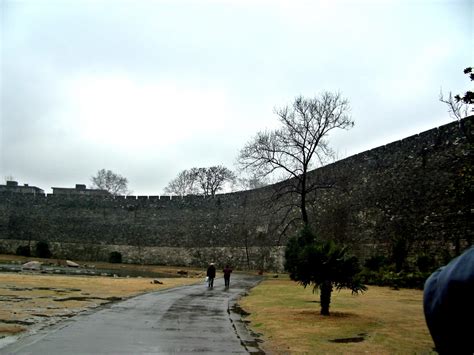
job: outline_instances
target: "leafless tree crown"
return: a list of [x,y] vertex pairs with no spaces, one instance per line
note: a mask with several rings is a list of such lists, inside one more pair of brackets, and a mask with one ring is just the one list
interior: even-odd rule
[[239,157],[239,164],[241,168],[255,172],[260,176],[267,176],[277,171],[285,172],[286,178],[291,177],[298,178],[309,169],[314,168],[317,163],[322,164],[333,155],[326,139],[327,134],[332,130],[337,128],[346,129],[351,127],[355,124],[351,119],[349,113],[350,109],[349,102],[338,93],[324,92],[319,96],[312,98],[296,97],[292,105],[274,110],[282,125],[279,130],[260,132],[241,150]]
[[124,177],[109,170],[102,169],[98,171],[96,176],[91,176],[92,187],[95,188],[105,190],[115,196],[120,195],[125,195],[129,193],[128,186],[128,180]]
[[166,194],[167,193],[173,195],[183,196],[191,194],[198,194],[198,188],[196,182],[196,173],[194,168],[190,170],[184,170],[179,173],[177,177],[170,181],[168,185],[164,190]]
[[222,190],[227,182],[231,183],[235,181],[236,178],[234,173],[226,167],[218,165],[220,166],[213,166],[206,168],[194,168],[182,171],[176,178],[171,181],[165,189],[165,192],[182,196],[190,194],[201,194],[205,196],[210,196],[214,197],[217,192]]
[[[334,185],[335,181],[308,181],[308,172],[318,164],[322,165],[334,155],[328,144],[327,137],[328,133],[335,129],[350,129],[354,124],[349,114],[350,110],[349,102],[338,93],[325,92],[313,98],[296,97],[292,105],[274,110],[281,124],[281,128],[271,131],[260,132],[241,150],[238,161],[241,168],[261,177],[273,176],[277,172],[283,172],[282,179],[290,179],[287,184],[283,184],[277,191],[277,198],[289,194],[295,194],[299,197],[297,203],[301,213],[301,219],[305,225],[308,225],[308,219],[307,206],[309,194],[317,189],[328,188]],[[286,215],[292,210],[288,209]],[[292,208],[293,203],[288,207]]]
[[[474,112],[474,91],[470,90],[464,93],[462,96],[458,94],[453,96],[452,92],[449,92],[449,94],[446,98],[440,89],[439,101],[445,103],[448,107],[448,112],[452,118],[459,121],[463,118],[468,116],[470,112]],[[474,81],[474,67],[466,67],[463,72],[468,75],[471,81]]]
[[449,94],[446,98],[440,90],[439,101],[447,104],[449,115],[454,119],[459,121],[460,120],[468,115],[470,111],[470,104],[463,102],[465,101],[457,100],[450,91]]

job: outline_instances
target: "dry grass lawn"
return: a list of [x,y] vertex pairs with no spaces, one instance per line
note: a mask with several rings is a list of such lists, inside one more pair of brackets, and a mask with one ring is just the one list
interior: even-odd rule
[[[252,290],[248,296],[240,300],[240,306],[249,313],[250,327],[264,339],[263,349],[272,354],[306,353],[329,354],[433,354],[433,344],[424,320],[422,308],[422,292],[418,290],[395,290],[379,287],[370,287],[365,294],[353,296],[347,290],[333,292],[330,318],[319,315],[319,295],[313,294],[310,288],[305,289],[282,275],[278,278],[268,279]],[[36,273],[0,273],[0,338],[36,329],[75,315],[80,312],[110,302],[147,292],[189,284],[202,281],[203,270],[186,270],[191,277],[179,278],[160,278],[162,285],[153,283],[153,278],[120,278],[89,276],[67,276]],[[103,264],[96,267],[120,268],[176,274],[179,268],[115,264]],[[12,261],[25,262],[24,258],[0,255],[0,262]]]
[[[0,273],[0,338],[56,323],[59,320],[73,316],[82,311],[97,307],[102,304],[130,297],[143,293],[195,283],[201,281],[201,276],[197,273],[192,277],[160,278],[161,284],[153,283],[154,278],[114,278],[110,277],[49,275],[31,272],[23,273]],[[176,273],[177,269],[168,268],[167,271]]]
[[313,294],[311,288],[305,289],[287,278],[268,279],[252,290],[249,295],[239,302],[241,307],[250,314],[247,319],[255,332],[260,333],[265,341],[263,348],[271,354],[304,353],[331,354],[434,354],[434,346],[425,323],[422,307],[422,291],[403,289],[397,291],[389,288],[371,286],[366,293],[354,296],[347,290],[333,292],[330,317],[320,316],[319,294]]
[[[93,268],[112,270],[118,270],[122,271],[125,270],[148,273],[163,273],[172,275],[176,275],[178,270],[184,270],[191,276],[203,276],[206,271],[202,269],[188,268],[182,268],[170,266],[170,267],[165,266],[149,265],[128,264],[118,263],[111,263],[95,261],[84,262],[80,261],[76,262],[82,266],[93,265]],[[23,264],[29,261],[38,261],[46,265],[51,265],[66,266],[66,260],[52,258],[52,259],[18,256],[14,255],[0,254],[0,264],[9,264],[14,263],[19,264]]]

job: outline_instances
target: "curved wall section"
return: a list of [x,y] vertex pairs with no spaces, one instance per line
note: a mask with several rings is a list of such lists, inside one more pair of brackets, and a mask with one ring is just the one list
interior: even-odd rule
[[[107,260],[110,251],[120,251],[125,262],[204,266],[212,260],[220,265],[230,263],[239,268],[283,270],[283,247],[288,239],[280,234],[284,225],[280,223],[286,211],[281,207],[289,202],[281,198],[277,204],[272,199],[277,188],[286,182],[256,190],[218,195],[214,198],[204,198],[199,196],[173,197],[144,196],[111,198],[98,196],[21,194],[4,192],[0,193],[0,252],[15,252],[16,247],[42,240],[48,241],[55,256],[79,260]],[[389,254],[394,245],[403,242],[408,254],[421,248],[438,257],[445,252],[456,253],[472,243],[472,153],[472,133],[473,115],[460,122],[455,122],[342,160],[311,172],[311,179],[323,182],[333,182],[335,187],[316,191],[310,210],[310,220],[319,237],[349,244],[357,255],[362,258],[378,254]],[[287,234],[295,233],[296,228],[289,228]]]

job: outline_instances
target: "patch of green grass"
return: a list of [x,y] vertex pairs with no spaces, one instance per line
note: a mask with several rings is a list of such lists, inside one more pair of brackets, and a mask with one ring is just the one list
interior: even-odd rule
[[333,291],[330,317],[320,315],[319,294],[313,294],[312,288],[305,288],[286,278],[268,279],[252,290],[249,295],[239,302],[242,308],[249,313],[250,326],[262,334],[265,341],[264,348],[272,353],[335,353],[406,354],[411,353],[431,354],[434,346],[425,323],[422,305],[422,291],[403,289],[397,291],[383,287],[370,287],[366,293],[353,296],[349,290]]

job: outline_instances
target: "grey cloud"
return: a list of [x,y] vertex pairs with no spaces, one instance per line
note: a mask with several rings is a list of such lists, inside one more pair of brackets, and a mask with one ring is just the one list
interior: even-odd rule
[[[467,1],[439,2],[426,1],[416,2],[343,2],[307,9],[305,3],[285,1],[282,8],[270,2],[233,3],[173,1],[168,2],[92,1],[75,0],[67,2],[51,0],[27,0],[0,2],[4,15],[1,27],[2,35],[0,177],[10,173],[27,183],[38,183],[43,188],[61,184],[88,183],[89,177],[101,168],[112,169],[129,178],[132,190],[138,193],[156,194],[182,169],[200,165],[223,164],[231,167],[239,149],[260,129],[265,129],[273,108],[287,104],[297,95],[313,95],[323,90],[339,90],[351,100],[356,125],[355,129],[334,136],[333,145],[341,151],[351,154],[376,144],[440,124],[440,117],[445,117],[445,123],[450,121],[445,109],[437,100],[439,88],[456,91],[466,90],[468,83],[461,71],[473,59],[467,43],[472,37],[471,3]],[[184,143],[180,141],[158,148],[152,144],[140,154],[126,151],[127,144],[102,145],[83,141],[75,107],[66,107],[64,83],[76,77],[113,76],[117,74],[126,76],[134,82],[147,84],[167,81],[195,88],[220,90],[231,98],[230,109],[241,119],[225,134],[220,131],[209,136],[196,136]],[[197,112],[193,119],[205,121],[214,108],[210,105],[207,112]],[[157,140],[163,135],[177,132],[157,132]]]

